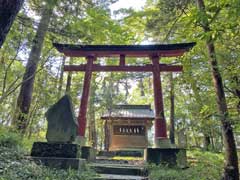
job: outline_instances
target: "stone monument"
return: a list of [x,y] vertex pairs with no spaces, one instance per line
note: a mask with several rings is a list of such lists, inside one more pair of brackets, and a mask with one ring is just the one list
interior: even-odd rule
[[55,104],[49,108],[45,115],[47,119],[48,123],[46,138],[48,142],[68,143],[72,143],[75,139],[77,134],[77,127],[78,127],[75,115],[74,114],[73,107],[71,99],[69,95],[65,95]]
[[49,166],[57,168],[67,168],[71,167],[72,168],[79,169],[84,164],[85,160],[81,159],[80,160],[81,148],[79,145],[71,143],[76,139],[77,133],[77,129],[78,127],[73,109],[72,103],[71,99],[69,95],[64,95],[59,101],[49,108],[45,115],[47,119],[48,123],[46,136],[47,142],[34,142],[31,153],[32,159],[39,163]]

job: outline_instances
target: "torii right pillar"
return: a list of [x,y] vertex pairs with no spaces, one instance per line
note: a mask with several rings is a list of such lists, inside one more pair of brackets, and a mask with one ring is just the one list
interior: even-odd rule
[[155,128],[155,147],[162,148],[170,147],[171,145],[169,140],[167,137],[167,131],[166,122],[164,114],[164,107],[162,90],[161,79],[160,69],[159,62],[160,57],[158,56],[152,56],[151,58],[153,66],[153,83],[154,95],[155,115],[155,124],[154,122]]

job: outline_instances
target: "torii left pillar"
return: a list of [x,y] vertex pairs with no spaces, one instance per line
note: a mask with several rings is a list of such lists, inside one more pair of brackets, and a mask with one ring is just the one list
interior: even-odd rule
[[84,145],[85,143],[85,134],[87,118],[86,118],[88,102],[90,89],[92,75],[92,71],[93,63],[95,59],[96,58],[92,56],[88,56],[87,58],[86,56],[87,62],[86,69],[84,79],[83,90],[81,98],[79,113],[78,118],[78,140],[81,145]]

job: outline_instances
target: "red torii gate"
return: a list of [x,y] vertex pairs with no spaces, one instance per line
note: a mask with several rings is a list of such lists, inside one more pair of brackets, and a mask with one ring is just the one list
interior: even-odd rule
[[[159,61],[160,57],[175,57],[182,56],[186,52],[190,50],[196,43],[163,44],[161,45],[79,45],[59,44],[55,43],[53,44],[59,52],[64,53],[65,56],[74,57],[85,57],[87,61],[87,64],[81,65],[64,65],[64,71],[81,71],[85,72],[82,96],[80,106],[78,118],[79,129],[78,130],[78,136],[83,137],[85,136],[86,122],[86,117],[87,107],[89,96],[91,78],[94,71],[101,72],[99,71],[110,72],[114,71],[119,72],[152,72],[153,74],[154,101],[155,107],[155,140],[163,138],[167,138],[166,119],[165,121],[163,99],[160,72],[164,71],[167,72],[178,72],[182,71],[182,65],[174,65],[160,64]],[[125,64],[125,57],[149,57],[153,63],[140,66],[129,66]],[[94,65],[94,61],[99,57],[119,57],[119,65],[115,66],[106,66],[95,64]]]

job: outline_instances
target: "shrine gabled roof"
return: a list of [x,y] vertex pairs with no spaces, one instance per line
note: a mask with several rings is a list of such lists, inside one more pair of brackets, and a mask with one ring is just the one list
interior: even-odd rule
[[135,120],[139,119],[152,120],[154,119],[154,113],[151,108],[150,105],[116,105],[110,110],[109,110],[106,112],[101,116],[101,119],[124,119],[128,120],[131,119]]
[[89,56],[102,57],[113,57],[123,55],[131,57],[146,57],[153,56],[170,57],[174,57],[183,55],[185,52],[190,50],[197,43],[193,42],[192,42],[190,43],[166,44],[144,45],[83,45],[63,44],[53,43],[53,45],[59,52],[64,53],[65,56],[76,57],[85,57]]

